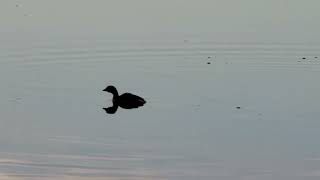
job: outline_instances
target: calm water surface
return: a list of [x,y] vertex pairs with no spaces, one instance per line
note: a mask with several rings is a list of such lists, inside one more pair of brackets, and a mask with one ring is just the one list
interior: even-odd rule
[[[104,179],[181,179],[251,180],[284,179],[289,180],[318,179],[320,175],[320,145],[318,141],[320,134],[319,108],[320,96],[320,44],[258,43],[222,43],[200,40],[190,40],[186,41],[182,40],[85,40],[24,43],[1,43],[0,54],[0,80],[1,84],[0,103],[0,179],[26,180],[42,179],[46,180],[59,179],[97,180]],[[106,114],[102,108],[112,105],[111,95],[102,91],[108,85],[115,85],[121,93],[128,92],[138,94],[148,101],[144,107],[133,110],[119,109],[115,115]]]

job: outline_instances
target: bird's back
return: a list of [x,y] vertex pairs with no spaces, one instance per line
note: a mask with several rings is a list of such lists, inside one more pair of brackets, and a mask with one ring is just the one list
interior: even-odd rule
[[136,107],[142,106],[147,102],[142,98],[136,95],[129,93],[125,93],[121,95],[118,98],[118,103],[120,107],[127,109],[138,108]]

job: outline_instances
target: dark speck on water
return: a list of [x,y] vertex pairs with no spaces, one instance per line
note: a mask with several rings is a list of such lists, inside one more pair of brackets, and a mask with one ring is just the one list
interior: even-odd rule
[[306,59],[304,56],[302,59]]
[[238,106],[235,108],[239,109],[242,107]]
[[207,64],[211,64],[211,62],[207,62]]

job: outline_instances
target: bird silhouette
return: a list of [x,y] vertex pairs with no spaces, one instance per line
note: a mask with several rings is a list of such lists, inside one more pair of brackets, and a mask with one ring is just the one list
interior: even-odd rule
[[112,103],[113,101],[113,106],[106,108],[102,108],[109,114],[115,114],[119,106],[120,107],[126,109],[132,109],[137,108],[144,105],[146,102],[144,99],[136,95],[129,93],[125,93],[121,95],[119,95],[117,89],[113,86],[108,86],[102,91],[105,91],[111,93],[113,96]]

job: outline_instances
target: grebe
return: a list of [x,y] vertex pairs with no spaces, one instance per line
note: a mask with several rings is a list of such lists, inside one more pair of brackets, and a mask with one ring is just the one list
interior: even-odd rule
[[136,95],[129,93],[125,93],[121,95],[119,95],[117,89],[113,86],[107,86],[103,91],[109,92],[109,93],[113,94],[113,98],[112,100],[114,105],[119,106],[122,108],[127,109],[137,108],[144,105],[146,102],[144,99]]

